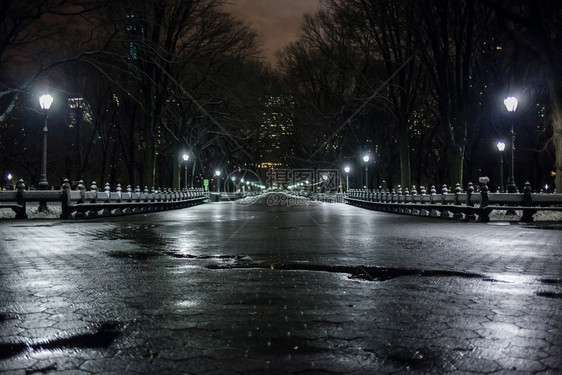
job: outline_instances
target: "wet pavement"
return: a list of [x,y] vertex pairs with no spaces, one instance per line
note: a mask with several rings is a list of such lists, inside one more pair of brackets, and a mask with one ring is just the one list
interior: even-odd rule
[[348,374],[389,373],[562,373],[562,230],[518,224],[458,222],[381,213],[339,204],[301,204],[290,207],[255,203],[248,205],[225,202],[145,215],[86,221],[34,220],[0,221],[0,373],[5,374],[154,374],[311,373]]

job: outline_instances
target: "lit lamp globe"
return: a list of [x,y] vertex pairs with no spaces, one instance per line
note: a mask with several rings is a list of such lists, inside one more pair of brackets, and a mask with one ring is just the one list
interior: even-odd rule
[[513,112],[515,111],[517,107],[518,101],[516,97],[511,96],[506,98],[505,97],[504,104],[508,112]]
[[39,97],[39,101],[41,109],[45,110],[49,110],[53,102],[53,98],[52,96],[48,94],[45,94]]

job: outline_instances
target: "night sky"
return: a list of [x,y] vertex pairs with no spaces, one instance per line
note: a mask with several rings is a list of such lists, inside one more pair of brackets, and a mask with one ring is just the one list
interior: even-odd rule
[[277,50],[282,48],[289,43],[296,40],[305,14],[314,14],[320,9],[320,5],[321,0],[231,0],[225,9],[237,17],[245,21],[258,32],[265,58],[273,64],[275,59],[274,55]]

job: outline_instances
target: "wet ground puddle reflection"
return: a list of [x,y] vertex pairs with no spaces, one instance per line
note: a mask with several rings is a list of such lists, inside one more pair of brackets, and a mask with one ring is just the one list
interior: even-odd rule
[[95,332],[89,333],[84,333],[72,336],[53,339],[35,343],[28,344],[24,343],[4,343],[0,342],[0,359],[6,359],[17,355],[27,350],[46,350],[69,349],[104,349],[109,347],[113,342],[122,332],[120,326],[115,323],[103,323]]

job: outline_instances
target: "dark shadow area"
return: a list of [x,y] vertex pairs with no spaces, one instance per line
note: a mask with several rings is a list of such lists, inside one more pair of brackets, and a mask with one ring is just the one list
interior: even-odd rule
[[2,359],[6,359],[16,355],[24,351],[28,347],[24,344],[20,343],[0,343],[0,360]]
[[0,359],[6,359],[18,355],[27,349],[36,350],[45,350],[68,349],[72,348],[77,349],[104,349],[109,347],[112,343],[121,333],[121,329],[117,323],[104,323],[93,333],[86,333],[68,337],[55,339],[27,345],[22,343],[0,343]]
[[544,291],[540,291],[542,292],[537,292],[536,295],[539,296],[556,299],[562,299],[562,293],[550,292]]
[[439,356],[427,348],[422,348],[414,350],[408,350],[405,348],[401,348],[386,356],[385,361],[386,363],[388,361],[400,368],[405,366],[409,371],[418,372],[434,372],[435,368],[439,368]]

